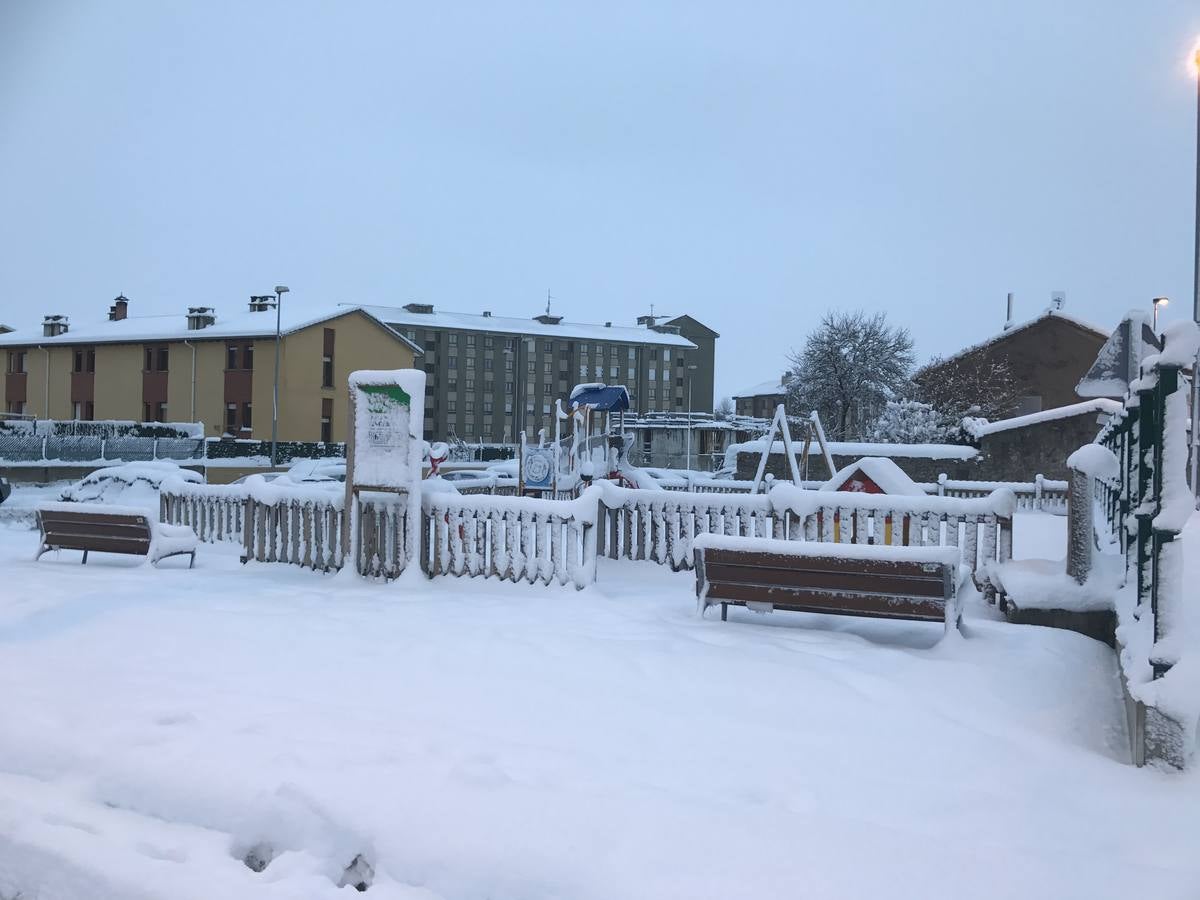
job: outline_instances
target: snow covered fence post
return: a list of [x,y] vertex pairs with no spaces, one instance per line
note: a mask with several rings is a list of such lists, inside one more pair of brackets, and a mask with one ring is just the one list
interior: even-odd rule
[[1068,501],[1068,542],[1067,573],[1078,584],[1085,584],[1092,569],[1095,527],[1093,487],[1097,480],[1111,480],[1119,476],[1119,463],[1111,450],[1097,443],[1083,445],[1068,457],[1067,464],[1071,472]]
[[[426,376],[422,370],[405,369],[399,370],[359,370],[349,375],[346,499],[341,538],[342,554],[350,556],[359,575],[371,573],[394,579],[409,570],[416,577],[417,567],[408,565],[421,553],[417,523],[421,521],[421,465],[423,453],[423,408]],[[375,519],[369,548],[362,545],[361,504],[368,504]],[[397,555],[378,539],[389,534],[403,537],[403,548]]]

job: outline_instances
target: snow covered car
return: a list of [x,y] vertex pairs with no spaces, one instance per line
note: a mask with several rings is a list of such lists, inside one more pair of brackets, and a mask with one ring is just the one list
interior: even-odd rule
[[344,482],[346,478],[346,464],[344,460],[328,459],[294,461],[290,468],[276,479],[276,483],[282,485],[287,483],[300,484],[308,484],[326,482]]
[[12,490],[11,485],[7,478],[0,477],[0,503],[3,503],[10,495]]
[[98,469],[63,490],[60,496],[61,501],[88,503],[100,502],[121,505],[148,505],[158,509],[158,493],[164,480],[176,478],[193,483],[203,483],[203,479],[199,473],[167,461],[148,461],[131,463]]

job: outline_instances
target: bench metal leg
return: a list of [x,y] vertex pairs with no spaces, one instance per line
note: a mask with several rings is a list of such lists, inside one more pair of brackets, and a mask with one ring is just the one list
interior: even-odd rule
[[194,566],[195,555],[195,551],[192,551],[190,555],[189,565],[189,569],[192,569]]
[[721,606],[721,621],[727,621],[727,616],[728,604],[722,601]]
[[86,565],[88,557],[88,553],[89,551],[85,549],[83,552],[82,564]]

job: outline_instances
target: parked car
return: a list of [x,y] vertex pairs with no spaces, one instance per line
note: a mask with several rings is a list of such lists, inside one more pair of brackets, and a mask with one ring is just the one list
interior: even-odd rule
[[10,482],[7,478],[0,476],[0,503],[3,503],[10,495],[12,490]]
[[157,509],[157,494],[163,481],[169,478],[176,478],[195,483],[203,483],[203,478],[196,472],[166,461],[129,463],[97,469],[62,491],[61,500],[71,502],[103,502],[116,504],[136,502],[140,504],[151,503]]

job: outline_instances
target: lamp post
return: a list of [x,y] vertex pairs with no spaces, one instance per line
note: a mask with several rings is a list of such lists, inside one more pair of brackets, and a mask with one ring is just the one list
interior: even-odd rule
[[[1198,40],[1193,56],[1193,72],[1196,82],[1197,94],[1196,117],[1196,150],[1195,159],[1196,175],[1195,179],[1196,197],[1194,235],[1194,261],[1193,321],[1200,326],[1200,40]],[[1200,509],[1200,353],[1193,365],[1192,380],[1192,409],[1191,484],[1196,500],[1196,505]]]
[[685,467],[690,473],[691,469],[692,414],[693,405],[692,400],[692,388],[694,380],[694,373],[699,366],[692,364],[686,367],[688,372],[688,407],[686,457]]
[[283,294],[289,292],[289,287],[281,285],[277,285],[274,290],[276,295],[276,323],[273,391],[272,426],[271,449],[271,463],[273,468],[277,465],[278,411],[280,361],[281,319],[281,303]]
[[1153,307],[1152,328],[1157,335],[1158,329],[1158,319],[1160,307],[1168,305],[1170,300],[1166,297],[1157,297],[1152,300]]

